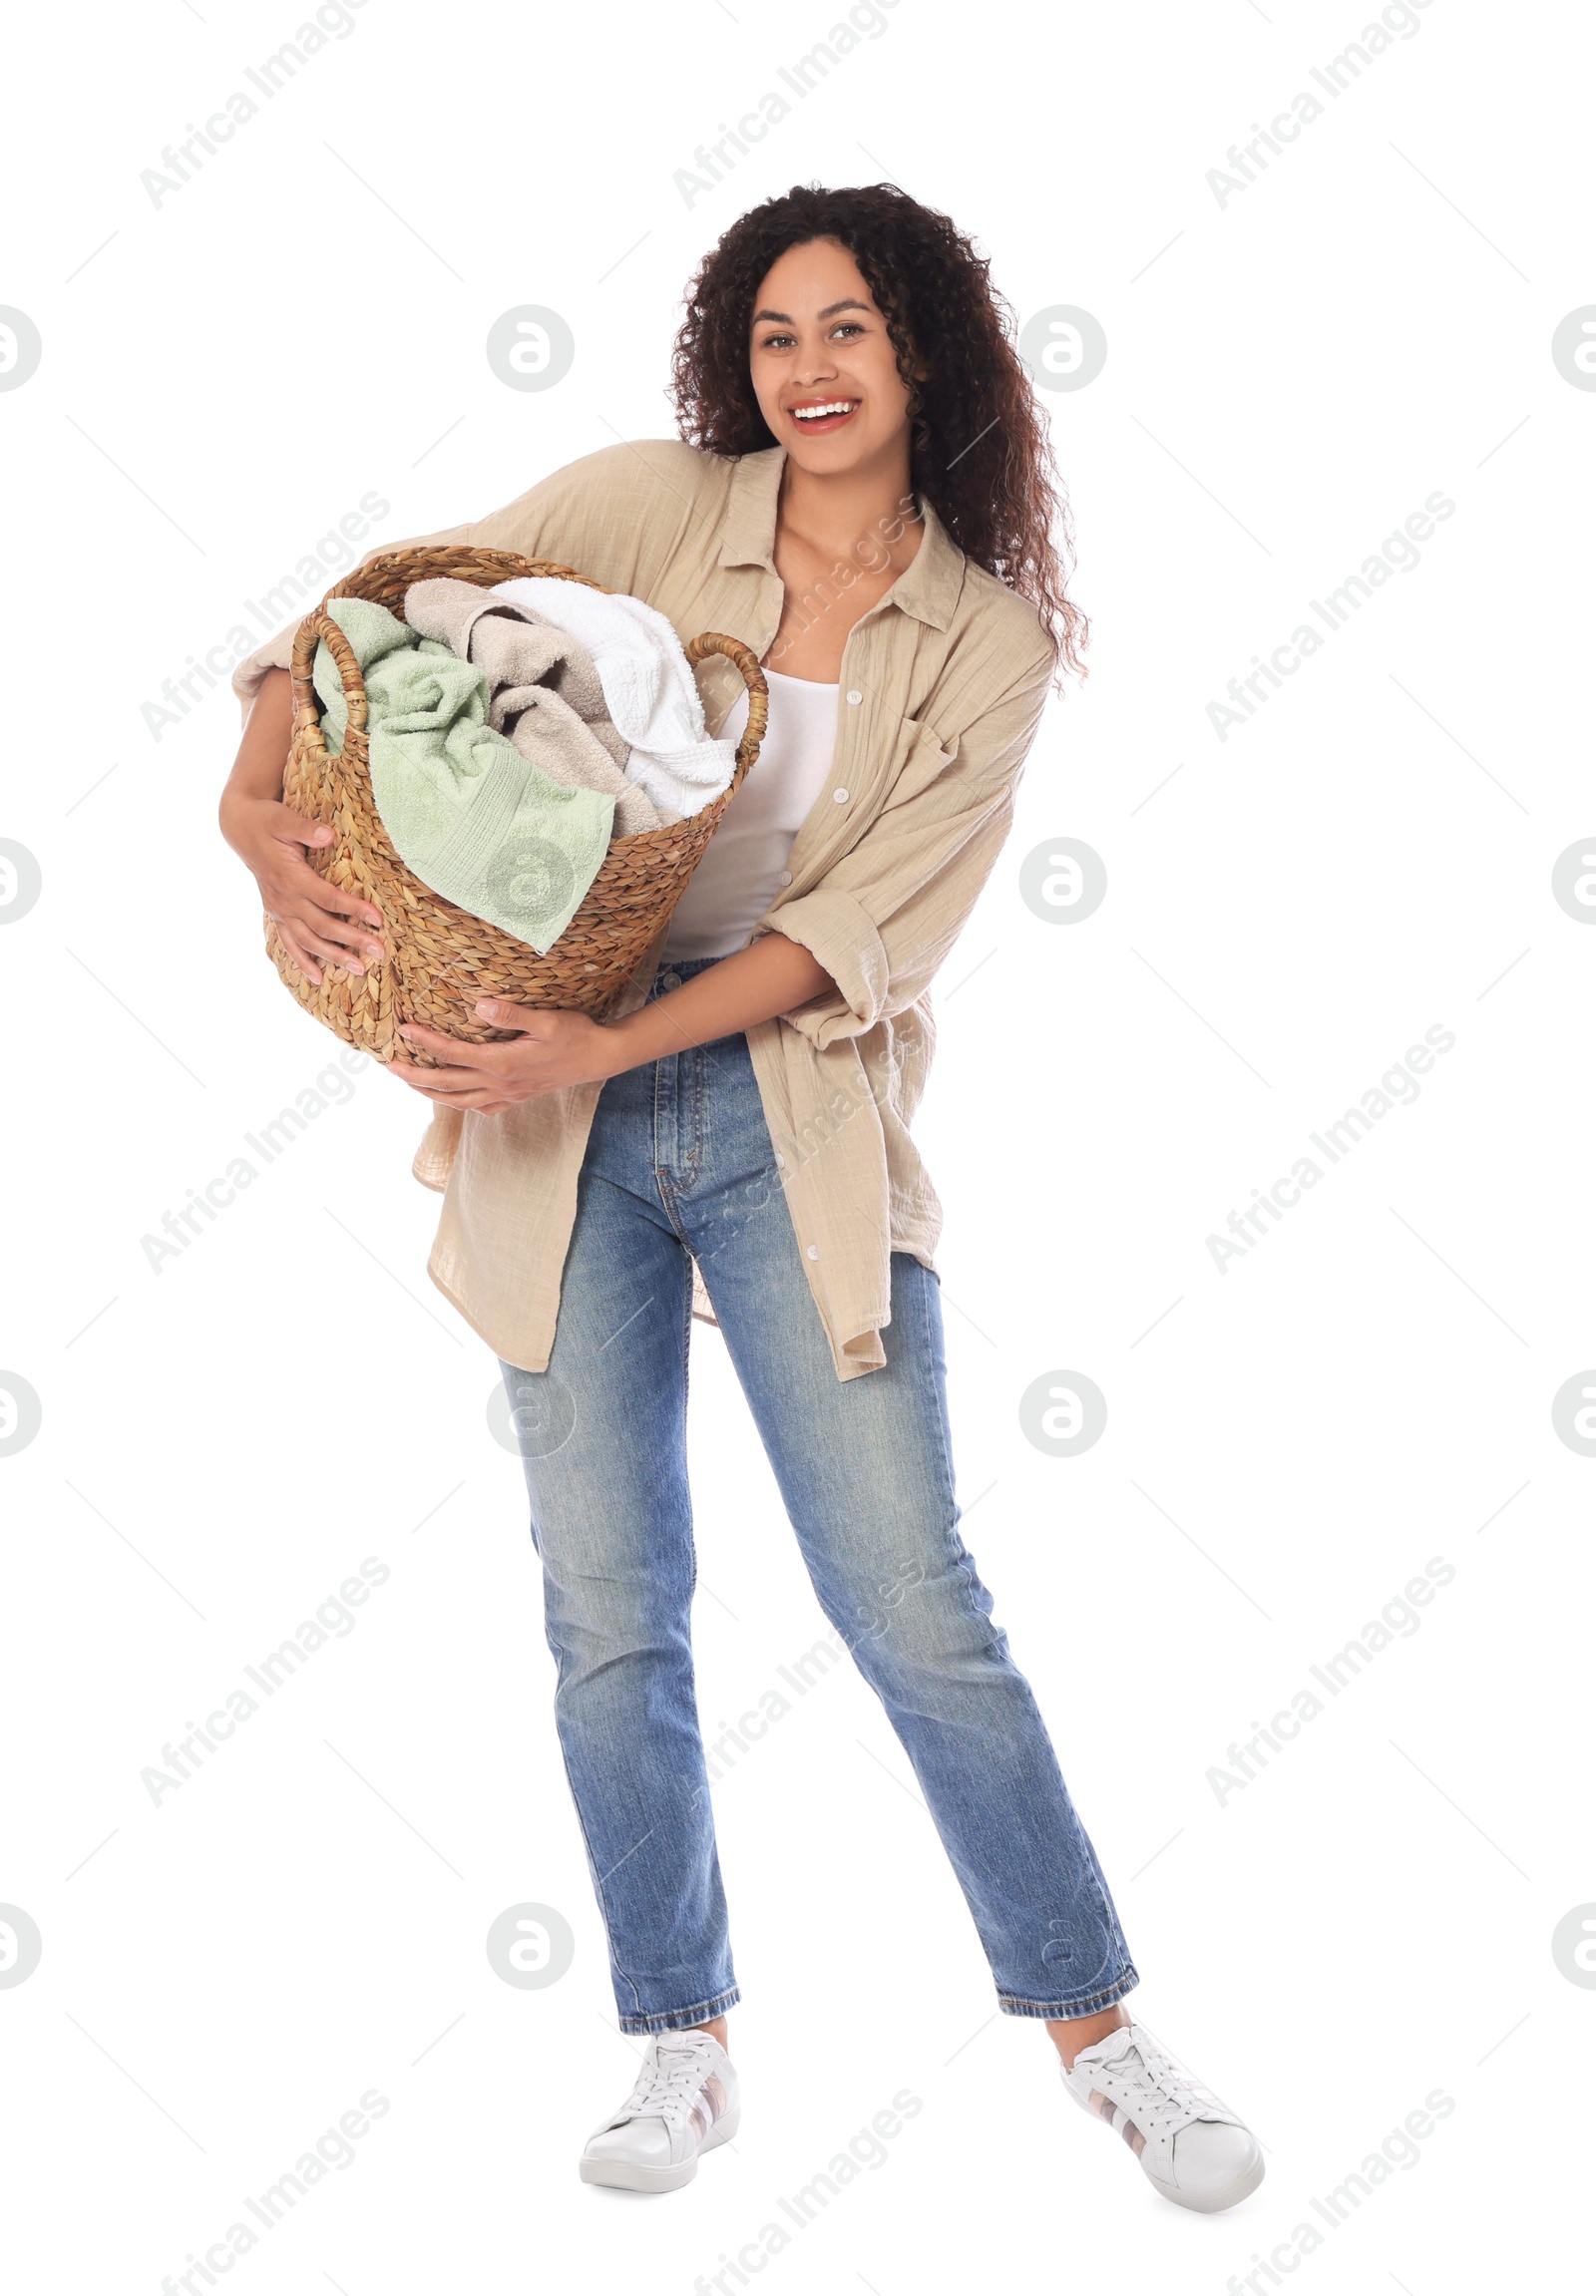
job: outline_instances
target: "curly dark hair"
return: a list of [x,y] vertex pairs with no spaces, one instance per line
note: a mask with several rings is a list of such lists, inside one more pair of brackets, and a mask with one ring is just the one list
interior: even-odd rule
[[[912,486],[931,503],[960,551],[1033,604],[1060,660],[1082,678],[1089,622],[1065,591],[1074,552],[1068,505],[1026,373],[1014,349],[1012,310],[990,282],[990,263],[948,217],[886,183],[838,190],[800,185],[748,211],[732,224],[704,259],[688,288],[672,359],[672,395],[680,435],[687,443],[720,456],[736,457],[776,444],[757,403],[749,371],[749,333],[756,289],[787,248],[822,237],[836,239],[851,252],[884,317],[910,401]],[[930,369],[923,383],[912,372],[917,361]]]

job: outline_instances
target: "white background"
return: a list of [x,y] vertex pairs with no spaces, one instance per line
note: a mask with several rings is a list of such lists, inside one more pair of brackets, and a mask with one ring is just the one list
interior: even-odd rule
[[[1370,21],[1328,0],[1027,12],[902,0],[730,177],[688,200],[672,179],[839,18],[754,0],[530,12],[373,0],[188,184],[154,205],[139,178],[296,30],[293,7],[158,0],[14,26],[2,300],[39,326],[43,363],[0,407],[7,481],[7,783],[0,832],[38,858],[43,895],[5,934],[10,1212],[0,1361],[42,1398],[42,1431],[3,1459],[7,1787],[0,1895],[39,1925],[40,1967],[0,1997],[0,2144],[19,2287],[155,2293],[371,2088],[390,2110],[227,2279],[244,2296],[469,2287],[691,2291],[774,2220],[773,2288],[1215,2290],[1312,2223],[1311,2294],[1540,2284],[1588,2173],[1588,1993],[1553,1962],[1553,1927],[1596,1894],[1586,1822],[1592,1461],[1557,1437],[1551,1397],[1592,1362],[1590,933],[1551,898],[1553,862],[1593,830],[1587,717],[1591,396],[1553,366],[1553,328],[1591,300],[1587,28],[1574,11],[1433,0],[1264,175],[1222,206],[1204,179]],[[1025,776],[1016,833],[939,986],[939,1063],[919,1132],[945,1202],[950,1373],[969,1533],[1114,1886],[1143,1981],[1132,2006],[1259,2128],[1269,2177],[1233,2216],[1176,2212],[1061,2093],[1040,2030],[995,2016],[989,1972],[898,1745],[857,1678],[835,1671],[726,1775],[716,1797],[742,1986],[743,2133],[679,2196],[641,2203],[579,2185],[579,2143],[631,2081],[550,1716],[551,1682],[519,1467],[488,1429],[493,1362],[424,1276],[436,1202],[409,1179],[417,1105],[375,1069],[159,1274],[141,1242],[335,1057],[264,961],[251,886],[213,828],[238,712],[222,688],[155,742],[140,709],[370,490],[392,505],[371,542],[477,517],[612,438],[670,435],[665,359],[685,278],[735,213],[793,183],[887,177],[976,234],[1018,318],[1070,304],[1101,321],[1109,358],[1089,388],[1044,394],[1076,519],[1093,676],[1051,707]],[[735,1718],[824,1632],[716,1333],[697,1330],[692,1379],[703,1716]],[[159,1807],[140,1775],[370,1555],[390,1569],[357,1621]],[[1280,692],[1221,744],[1206,709],[1438,489],[1456,512]],[[1205,1243],[1435,1024],[1456,1043],[1321,1184],[1222,1275]],[[1456,1576],[1300,1737],[1221,1802],[1208,1773],[1435,1556]],[[484,357],[492,321],[525,302],[565,315],[578,353],[558,388],[512,392]],[[488,1923],[521,1900],[564,1913],[577,1957],[558,1985],[514,1991],[487,1964]],[[1108,898],[1074,926],[1033,916],[1016,891],[1023,856],[1064,835],[1101,854]],[[1102,1387],[1107,1432],[1073,1460],[1026,1442],[1017,1398],[1060,1368]],[[803,2231],[778,2209],[904,2089],[923,2108]],[[1336,2231],[1311,2209],[1437,2089],[1456,2107]]]

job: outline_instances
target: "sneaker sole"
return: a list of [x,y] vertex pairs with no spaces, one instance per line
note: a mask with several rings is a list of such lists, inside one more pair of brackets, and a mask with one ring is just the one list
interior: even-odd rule
[[660,2166],[617,2158],[583,2156],[580,2163],[581,2180],[593,2184],[646,2193],[664,2192],[680,2188],[694,2178],[701,2155],[735,2136],[740,2120],[740,2105],[718,2120],[696,2152],[682,2162]]
[[1165,2182],[1144,2169],[1149,2181],[1160,2195],[1179,2206],[1203,2213],[1219,2212],[1234,2206],[1253,2192],[1264,2178],[1265,2166],[1261,2153],[1253,2164],[1230,2184],[1212,2193],[1183,2190]]

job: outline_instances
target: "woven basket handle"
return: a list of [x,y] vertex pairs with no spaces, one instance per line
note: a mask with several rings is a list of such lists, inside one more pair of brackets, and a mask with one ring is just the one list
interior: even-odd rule
[[367,722],[367,697],[360,665],[344,632],[330,615],[318,607],[304,616],[293,640],[291,672],[295,730],[319,729],[319,701],[310,677],[317,641],[325,641],[342,677],[348,712],[347,735],[364,733]]
[[736,791],[756,758],[766,730],[768,711],[768,685],[756,655],[743,642],[719,633],[705,632],[687,644],[685,651],[688,664],[694,668],[710,655],[721,654],[740,672],[748,692],[748,716],[746,728],[737,749],[734,774],[726,795]]

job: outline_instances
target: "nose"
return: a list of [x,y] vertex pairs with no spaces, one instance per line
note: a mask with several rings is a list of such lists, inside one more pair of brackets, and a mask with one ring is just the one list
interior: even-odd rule
[[836,360],[824,343],[816,346],[804,348],[795,368],[795,378],[800,388],[809,388],[820,382],[834,379],[837,372]]

